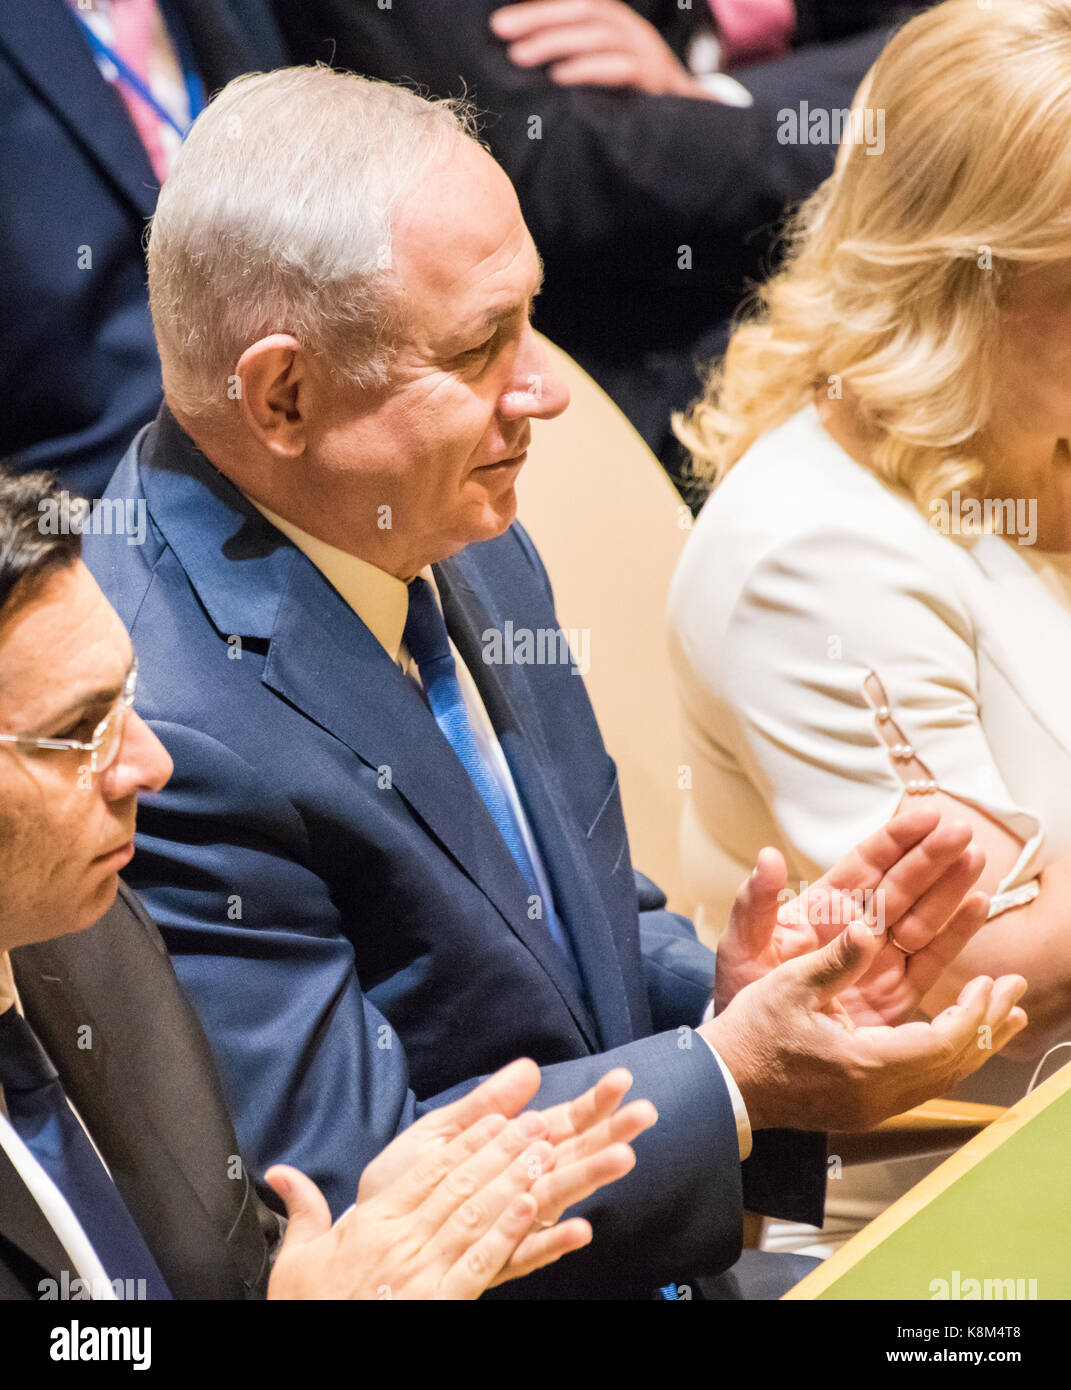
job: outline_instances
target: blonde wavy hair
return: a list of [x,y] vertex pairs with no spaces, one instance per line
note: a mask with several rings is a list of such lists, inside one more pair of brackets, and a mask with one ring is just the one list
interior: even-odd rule
[[819,388],[852,395],[863,425],[877,437],[869,462],[876,476],[908,493],[922,510],[957,487],[967,494],[985,485],[985,429],[995,385],[1002,299],[1013,276],[1027,266],[1071,257],[1071,0],[948,0],[909,22],[893,37],[862,83],[853,106],[853,123],[866,111],[885,113],[885,152],[872,153],[846,129],[833,173],[790,221],[783,265],[758,291],[733,333],[725,358],[713,366],[702,397],[673,426],[692,456],[694,477],[707,484],[719,482],[757,438],[805,405]]

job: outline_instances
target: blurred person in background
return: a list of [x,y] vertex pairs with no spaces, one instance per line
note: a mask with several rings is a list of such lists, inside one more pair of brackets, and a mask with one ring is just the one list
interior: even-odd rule
[[540,0],[505,6],[493,0],[429,0],[382,9],[374,0],[276,0],[276,14],[296,62],[322,61],[395,82],[414,82],[435,95],[467,95],[481,114],[481,136],[511,178],[547,271],[535,322],[606,389],[679,481],[682,455],[668,425],[670,412],[688,403],[700,382],[696,365],[724,347],[726,326],[749,282],[768,271],[784,210],[811,193],[832,169],[835,141],[784,139],[780,113],[806,104],[828,112],[845,108],[892,27],[919,7],[888,0],[700,0],[683,9],[675,0]]
[[147,300],[143,240],[146,224],[184,132],[210,95],[239,73],[281,65],[287,57],[267,0],[6,0],[0,8],[0,197],[0,263],[0,351],[7,387],[0,437],[0,458],[11,471],[52,468],[75,494],[100,497],[133,432],[154,417],[163,395]]

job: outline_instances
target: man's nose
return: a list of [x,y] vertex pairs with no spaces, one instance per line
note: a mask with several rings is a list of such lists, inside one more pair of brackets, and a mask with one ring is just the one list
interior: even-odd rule
[[513,383],[502,399],[501,412],[506,418],[529,418],[551,419],[562,413],[569,404],[569,391],[564,381],[556,372],[551,356],[543,339],[529,327],[526,334],[527,341],[518,356]]
[[160,741],[140,716],[132,709],[126,713],[120,746],[115,761],[105,770],[101,780],[102,791],[108,801],[118,801],[133,794],[159,791],[170,779],[173,769],[172,759]]

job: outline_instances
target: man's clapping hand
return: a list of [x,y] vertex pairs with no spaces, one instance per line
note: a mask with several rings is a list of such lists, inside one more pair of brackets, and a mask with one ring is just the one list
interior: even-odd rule
[[296,1169],[277,1165],[265,1177],[285,1203],[290,1221],[269,1285],[269,1298],[360,1299],[473,1299],[496,1284],[528,1274],[589,1243],[590,1225],[579,1217],[555,1225],[562,1211],[631,1170],[635,1160],[628,1143],[658,1119],[652,1104],[643,1100],[620,1106],[633,1078],[618,1068],[575,1101],[540,1112],[519,1113],[539,1088],[540,1074],[534,1062],[522,1059],[504,1068],[460,1100],[430,1112],[397,1137],[362,1173],[356,1204],[332,1225],[327,1203],[314,1183]]
[[790,960],[739,991],[726,1010],[699,1029],[719,1053],[740,1088],[753,1129],[861,1130],[943,1093],[972,1072],[1026,1026],[1026,1014],[1015,1005],[1027,987],[1021,976],[979,977],[965,985],[956,1003],[930,1021],[858,1027],[839,1004],[875,967],[886,945],[860,915],[824,948]]

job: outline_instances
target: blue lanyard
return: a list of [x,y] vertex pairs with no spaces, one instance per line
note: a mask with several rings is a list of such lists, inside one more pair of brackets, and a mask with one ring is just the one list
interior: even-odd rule
[[[74,14],[81,24],[92,49],[114,66],[123,82],[183,139],[190,127],[180,125],[173,116],[156,98],[146,83],[113,48],[102,40],[76,9]],[[168,28],[179,54],[189,105],[191,125],[204,106],[203,84],[196,70],[188,38],[173,12],[168,18]]]

